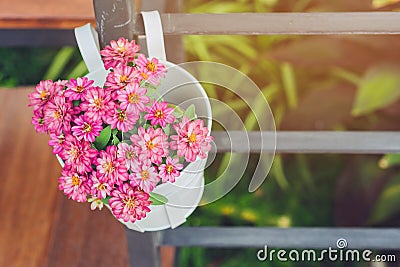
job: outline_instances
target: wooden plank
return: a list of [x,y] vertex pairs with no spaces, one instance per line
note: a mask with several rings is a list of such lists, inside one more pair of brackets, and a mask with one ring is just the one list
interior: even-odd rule
[[55,223],[57,214],[56,210],[60,200],[57,179],[60,169],[47,144],[48,137],[36,134],[31,122],[32,111],[28,106],[27,90],[12,90],[0,89],[0,204],[1,208],[0,231],[0,266],[47,266],[47,254],[50,248],[51,233]]
[[28,106],[28,93],[33,91],[33,88],[5,89],[0,89],[0,201],[1,209],[0,232],[0,266],[14,267],[25,266],[129,266],[124,226],[114,219],[109,211],[95,212],[90,211],[89,204],[80,204],[68,199],[59,191],[57,179],[61,173],[61,168],[48,145],[48,136],[36,133],[31,123],[32,110]]
[[173,230],[167,230],[162,232],[161,245],[172,245],[180,247],[184,246],[189,247],[193,246],[200,247],[209,247],[238,248],[247,247],[262,248],[266,245],[270,248],[326,249],[330,247],[337,248],[336,243],[338,239],[346,239],[349,249],[400,249],[400,229],[376,228],[302,228],[304,227],[294,228],[252,227],[180,227]]
[[[303,35],[326,34],[400,34],[400,12],[325,12],[323,13],[242,13],[220,14],[163,14],[162,17],[163,28],[166,35],[180,35],[182,34],[191,35],[238,34],[243,35],[271,35],[288,34]],[[134,34],[144,34],[142,17],[138,16],[138,20],[135,24]]]
[[115,219],[107,208],[101,211],[94,212],[90,210],[90,204],[86,203],[78,203],[70,200],[60,192],[61,198],[61,204],[57,207],[58,219],[55,224],[52,234],[51,246],[48,255],[48,267],[57,266],[116,266],[129,267],[129,262],[127,248],[127,243],[125,233],[125,226],[120,223]]
[[0,18],[0,28],[7,29],[68,29],[73,29],[77,27],[81,26],[87,23],[92,23],[94,26],[94,19],[90,17],[78,18],[80,17],[54,17],[51,16],[47,17],[41,17],[37,18],[27,17],[29,18],[23,17],[18,17],[8,18],[6,17]]
[[[343,131],[278,131],[276,134],[276,153],[328,153],[351,154],[375,154],[400,153],[400,134],[399,132]],[[271,132],[248,132],[232,131],[228,133],[219,131],[211,132],[215,139],[216,152],[238,152],[243,153],[249,151],[255,153],[262,151],[267,152],[273,152],[275,148],[275,133]],[[250,147],[247,147],[243,140],[249,140]]]
[[71,0],[54,0],[50,1],[46,0],[37,0],[33,1],[29,0],[21,0],[17,1],[7,0],[2,0],[0,3],[0,28],[17,29],[36,29],[72,29],[75,27],[80,26],[89,22],[94,22],[94,16],[93,5],[91,1]]

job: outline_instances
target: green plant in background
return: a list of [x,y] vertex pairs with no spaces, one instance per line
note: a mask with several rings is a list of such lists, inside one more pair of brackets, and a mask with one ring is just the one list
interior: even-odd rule
[[[286,130],[400,130],[400,55],[397,51],[400,46],[400,37],[394,36],[218,36],[184,36],[187,60],[206,60],[224,63],[240,70],[256,82],[270,105],[276,121],[277,129]],[[302,226],[398,226],[400,222],[400,155],[369,156],[331,155],[277,155],[267,180],[257,191],[251,194],[246,190],[259,155],[251,155],[249,165],[239,184],[225,197],[209,205],[199,207],[186,224],[198,226],[203,225],[277,226],[281,227]],[[66,47],[61,49],[25,48],[0,48],[0,86],[12,87],[35,84],[41,79],[68,79],[84,75],[87,71],[76,48]],[[186,13],[272,12],[400,10],[400,0],[349,1],[345,0],[328,1],[310,0],[239,0],[235,1],[219,0],[184,0]],[[180,266],[225,266],[259,266],[255,249],[225,250],[212,250],[196,248],[183,248],[179,256]],[[257,124],[254,116],[243,101],[215,86],[205,85],[205,89],[211,98],[216,98],[226,103],[241,116],[248,130],[257,130]],[[206,180],[212,180],[224,171],[231,154],[218,154],[212,168],[206,169]],[[303,266],[291,262],[282,263],[274,262],[268,266]],[[316,263],[312,266],[339,266],[332,263]],[[212,110],[216,114],[225,110]]]
[[[23,47],[19,48],[0,48],[0,87],[13,87],[37,84],[40,79],[51,79],[55,80],[60,79],[68,79],[81,76],[87,73],[86,67],[77,49],[73,47],[53,48],[28,48]],[[29,61],[29,65],[25,63]]]
[[62,47],[55,56],[45,74],[43,79],[48,80],[48,79],[52,80],[61,79],[69,79],[83,76],[88,73],[86,66],[83,60],[77,60],[77,49],[73,47]]
[[[277,124],[277,129],[284,130],[400,130],[400,55],[393,49],[387,48],[400,46],[400,38],[396,36],[185,36],[184,41],[188,60],[206,60],[224,63],[240,70],[256,82],[269,102]],[[187,225],[240,225],[289,227],[294,226],[349,226],[400,225],[400,192],[398,170],[400,155],[387,155],[380,159],[376,156],[322,155],[277,155],[268,178],[264,185],[253,194],[248,193],[247,189],[257,156],[253,155],[245,174],[237,186],[225,197],[209,205],[198,208],[188,221]],[[255,0],[225,1],[185,0],[185,13],[286,12],[394,10],[400,7],[399,0],[349,1],[344,0],[332,1],[302,0],[293,2],[288,0],[270,1]],[[256,250],[215,250],[183,248],[180,258],[181,266],[257,266]],[[231,94],[214,86],[208,85],[204,87],[211,98],[217,98],[232,107],[243,119],[248,130],[257,130],[255,117],[244,103]],[[206,179],[212,180],[225,169],[232,154],[217,155],[215,167],[206,170]],[[268,266],[302,266],[301,264],[274,262]],[[321,263],[313,266],[340,266],[340,263]],[[224,110],[213,110],[215,114]]]

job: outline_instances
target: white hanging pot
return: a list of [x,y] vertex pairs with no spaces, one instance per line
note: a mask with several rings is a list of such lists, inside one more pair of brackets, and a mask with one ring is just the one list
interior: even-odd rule
[[[180,175],[174,183],[167,182],[158,186],[154,189],[154,193],[162,195],[168,199],[168,203],[161,205],[150,205],[150,211],[146,217],[133,223],[118,220],[130,229],[142,232],[147,231],[156,231],[170,228],[174,228],[184,223],[189,215],[195,210],[199,203],[203,194],[204,186],[204,170],[207,159],[196,158],[197,160],[189,164],[182,170]],[[161,84],[158,88],[159,92],[164,100],[186,109],[189,105],[194,104],[197,116],[203,120],[210,133],[211,132],[212,116],[210,103],[206,93],[200,84],[189,72],[177,65],[165,60],[165,54],[161,25],[158,12],[143,12],[145,24],[145,28],[154,30],[146,32],[149,57],[156,57],[166,66],[167,70],[166,76],[161,80]],[[75,29],[75,33],[79,49],[86,64],[89,70],[88,78],[94,80],[96,85],[102,87],[105,82],[108,71],[104,68],[99,51],[99,47],[97,34],[90,24]],[[58,158],[62,167],[63,165],[62,159]]]

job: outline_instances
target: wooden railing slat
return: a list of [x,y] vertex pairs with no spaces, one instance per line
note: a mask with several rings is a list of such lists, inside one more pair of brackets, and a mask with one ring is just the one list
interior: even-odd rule
[[[267,35],[290,34],[300,35],[329,34],[400,34],[400,12],[325,12],[323,13],[241,13],[219,14],[162,14],[163,31],[167,35],[210,35],[219,34],[260,35]],[[135,24],[134,34],[144,34],[142,17],[138,16],[138,20]]]
[[[349,131],[278,131],[276,134],[276,153],[314,153],[363,154],[377,154],[400,153],[400,132]],[[260,153],[261,151],[268,152],[273,152],[275,148],[275,132],[256,132],[234,131],[229,132],[215,131],[211,133],[214,137],[216,148],[216,152],[238,152],[243,153],[247,152]],[[244,141],[249,139],[249,142]]]
[[400,229],[388,228],[330,228],[312,227],[308,228],[304,227],[280,228],[267,227],[181,227],[161,232],[162,236],[160,240],[160,245],[174,246],[183,247],[181,246],[214,247],[234,248],[249,247],[262,248],[266,245],[271,248],[326,249],[330,248],[337,249],[336,243],[338,239],[345,239],[348,245],[347,249],[396,249],[400,248]]

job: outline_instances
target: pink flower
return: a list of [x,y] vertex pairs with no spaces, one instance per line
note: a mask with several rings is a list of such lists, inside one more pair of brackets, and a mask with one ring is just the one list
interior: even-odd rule
[[159,83],[159,79],[165,75],[166,71],[165,67],[162,63],[161,64],[157,58],[152,58],[151,60],[142,54],[139,54],[138,58],[136,60],[136,64],[138,65],[139,69],[146,73],[148,77],[146,80],[149,80],[152,84],[156,85]]
[[115,108],[115,104],[112,100],[111,95],[107,93],[104,89],[96,86],[88,90],[85,96],[85,100],[81,103],[80,108],[84,111],[86,115],[92,118],[96,121],[101,119],[105,120],[105,115]]
[[33,112],[34,114],[31,121],[35,128],[36,132],[41,133],[45,133],[47,132],[47,128],[45,124],[44,118],[44,114],[43,110],[37,110]]
[[53,154],[62,154],[63,150],[64,152],[65,140],[65,135],[63,134],[58,135],[54,133],[50,133],[50,138],[52,138],[48,141],[48,145],[52,147],[53,147]]
[[145,107],[145,111],[149,113],[143,117],[147,120],[151,120],[151,123],[153,126],[158,124],[162,127],[165,127],[167,123],[172,123],[175,121],[175,117],[173,114],[174,109],[172,108],[168,108],[168,103],[166,102],[162,102],[160,103],[156,101],[154,101],[151,107],[147,106]]
[[67,85],[69,81],[67,80],[59,80],[55,82],[54,83],[56,87],[56,94],[60,94],[64,91],[63,90]]
[[66,135],[64,146],[64,150],[61,155],[62,159],[65,161],[65,165],[70,167],[72,170],[76,171],[81,174],[93,171],[92,164],[98,153],[96,149],[92,148],[90,142],[82,140],[79,140],[75,137],[71,135]]
[[108,180],[110,184],[115,184],[119,185],[128,180],[128,174],[125,161],[124,159],[117,157],[117,146],[108,146],[104,152],[104,150],[100,151],[99,159],[98,157],[97,162],[97,171]]
[[131,169],[136,163],[136,162],[138,159],[138,148],[133,146],[126,143],[119,143],[117,147],[118,147],[118,151],[117,155],[119,158],[123,158],[125,160],[127,169]]
[[146,217],[147,213],[150,212],[149,207],[151,203],[149,200],[150,195],[142,191],[138,190],[138,188],[133,187],[126,183],[123,184],[123,185],[116,189],[112,193],[112,198],[108,201],[114,215],[117,219],[121,219],[126,222],[130,221],[132,223],[136,221]]
[[91,89],[94,82],[93,80],[89,80],[86,76],[82,78],[80,77],[76,79],[71,79],[67,85],[67,89],[64,93],[65,97],[67,97],[71,100],[83,100],[87,91],[87,90]]
[[139,117],[138,114],[136,114],[130,111],[117,109],[115,109],[110,112],[111,113],[106,115],[105,120],[106,123],[110,124],[111,128],[113,129],[117,128],[119,130],[123,132],[126,132],[133,129]]
[[180,164],[178,158],[175,158],[167,157],[166,162],[166,164],[164,164],[160,165],[159,170],[159,175],[162,179],[163,184],[164,183],[168,181],[172,183],[175,182],[175,178],[179,177],[180,175],[179,169],[180,170],[182,170],[184,164]]
[[62,172],[62,176],[58,179],[59,185],[59,189],[65,193],[68,197],[78,202],[86,202],[88,193],[90,195],[90,186],[91,181],[86,176],[70,170],[64,168]]
[[167,137],[160,127],[155,129],[151,127],[146,130],[141,126],[138,130],[138,134],[133,134],[130,138],[132,142],[135,146],[139,147],[139,154],[145,154],[146,158],[150,159],[152,163],[159,164],[162,162],[162,158],[167,156],[169,152],[168,147]]
[[40,82],[35,88],[35,92],[32,93],[28,95],[30,101],[29,106],[33,106],[34,111],[37,111],[43,108],[54,96],[56,88],[55,84],[50,80],[45,80],[47,81],[40,81]]
[[72,116],[76,113],[75,109],[73,108],[71,103],[66,101],[65,97],[59,96],[55,96],[53,100],[47,104],[44,110],[44,121],[45,125],[50,133],[62,134],[63,130],[65,134],[70,131],[71,127]]
[[132,174],[129,175],[129,180],[131,181],[131,185],[135,186],[139,186],[144,192],[149,193],[155,188],[160,179],[155,169],[151,164],[150,160],[145,160],[136,165],[132,168]]
[[121,109],[123,109],[131,111],[137,114],[144,110],[145,106],[144,105],[150,102],[150,98],[146,96],[147,89],[145,88],[139,87],[137,83],[133,83],[135,84],[130,84],[126,86],[126,89],[118,92],[118,99],[121,103],[120,104]]
[[212,136],[208,136],[208,129],[203,126],[203,121],[199,119],[190,122],[188,118],[184,117],[181,123],[173,125],[177,135],[172,135],[171,138],[173,140],[170,144],[171,149],[177,150],[177,156],[184,156],[187,161],[191,162],[195,161],[197,156],[204,158],[206,157],[206,152],[208,152],[211,148],[210,142],[213,140]]
[[94,120],[85,114],[83,115],[78,117],[73,121],[76,125],[71,128],[73,133],[79,140],[83,140],[91,142],[94,142],[96,138],[100,133],[103,128],[101,120]]
[[110,72],[107,76],[106,80],[105,85],[107,88],[107,90],[112,92],[113,93],[118,90],[125,89],[128,84],[138,83],[137,82],[137,80],[136,75],[134,71],[135,70],[133,67],[127,66],[119,66],[115,68],[113,72]]
[[93,171],[90,178],[93,182],[91,189],[91,195],[101,199],[103,199],[110,195],[111,195],[112,187],[108,182],[106,177],[101,176],[100,174],[94,171]]
[[135,55],[140,49],[140,46],[135,44],[134,40],[130,42],[124,38],[119,38],[118,41],[111,40],[110,45],[107,45],[100,53],[103,57],[104,65],[106,69],[114,68],[121,64],[126,66],[126,63],[134,61]]
[[99,210],[103,210],[102,209],[104,205],[104,204],[100,198],[98,198],[92,197],[88,199],[88,202],[92,204],[90,206],[92,211],[96,209],[97,207]]

